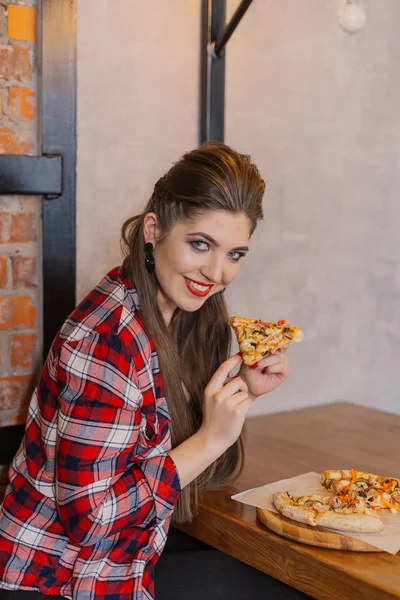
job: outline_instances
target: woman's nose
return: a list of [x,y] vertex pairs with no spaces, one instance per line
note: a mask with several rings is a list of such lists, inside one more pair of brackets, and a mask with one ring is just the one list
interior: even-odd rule
[[201,270],[202,274],[211,282],[215,284],[221,283],[223,278],[223,273],[224,259],[222,258],[214,257],[209,260],[205,266]]

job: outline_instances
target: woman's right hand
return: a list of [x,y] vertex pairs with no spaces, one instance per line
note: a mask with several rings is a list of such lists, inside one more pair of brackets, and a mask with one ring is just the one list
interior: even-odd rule
[[229,378],[229,373],[242,362],[241,355],[234,355],[220,365],[205,388],[203,410],[203,421],[198,433],[205,437],[208,443],[221,448],[222,452],[232,445],[238,438],[242,429],[246,415],[250,408],[252,403],[248,393],[247,385],[240,376]]
[[242,362],[241,356],[235,355],[223,363],[216,371],[206,387],[204,394],[203,421],[198,431],[193,435],[171,450],[169,454],[176,466],[182,488],[192,481],[232,445],[240,435],[246,415],[252,403],[249,397],[246,384],[240,377],[230,378],[228,373]]

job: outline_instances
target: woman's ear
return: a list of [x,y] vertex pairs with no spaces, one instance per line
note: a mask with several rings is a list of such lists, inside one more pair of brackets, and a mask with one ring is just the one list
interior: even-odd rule
[[154,246],[157,241],[157,218],[155,212],[148,212],[144,217],[144,237],[145,243],[151,242]]

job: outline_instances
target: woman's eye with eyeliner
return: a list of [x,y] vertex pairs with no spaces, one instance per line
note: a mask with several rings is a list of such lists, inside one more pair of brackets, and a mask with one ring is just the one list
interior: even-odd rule
[[244,253],[238,252],[231,252],[227,254],[233,261],[237,262],[242,258],[246,256]]
[[208,250],[209,249],[209,245],[205,242],[200,240],[198,240],[190,242],[190,244],[195,250],[203,252]]

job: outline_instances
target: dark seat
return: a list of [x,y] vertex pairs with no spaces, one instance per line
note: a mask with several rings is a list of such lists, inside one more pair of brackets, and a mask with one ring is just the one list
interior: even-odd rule
[[287,600],[306,600],[310,597],[271,577],[171,527],[164,552],[155,568],[155,600]]

